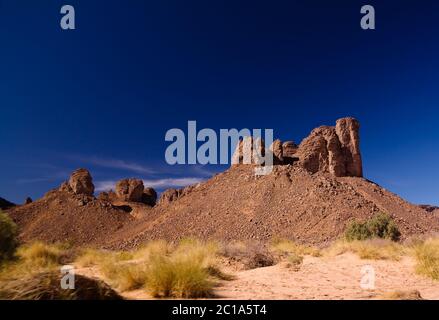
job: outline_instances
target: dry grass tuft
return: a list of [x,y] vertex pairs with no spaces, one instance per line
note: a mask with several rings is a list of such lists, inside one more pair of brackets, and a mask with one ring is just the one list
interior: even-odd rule
[[325,253],[330,256],[334,256],[342,254],[347,252],[351,252],[357,254],[361,259],[368,260],[386,260],[399,261],[406,251],[404,247],[401,245],[389,240],[379,239],[371,239],[373,240],[357,241],[350,241],[350,242],[341,240],[336,242],[331,246],[325,250]]
[[110,284],[121,291],[125,291],[144,288],[150,292],[152,296],[162,298],[172,297],[177,298],[198,298],[211,296],[214,283],[213,279],[229,279],[228,275],[224,274],[216,265],[217,244],[213,243],[204,243],[189,239],[183,241],[177,246],[172,246],[163,241],[153,241],[138,250],[122,256],[119,252],[114,253],[95,251],[87,251],[76,263],[97,265]]
[[277,239],[272,241],[271,247],[274,252],[282,254],[293,254],[297,256],[305,256],[307,255],[315,257],[321,257],[321,250],[317,248],[309,246],[298,244],[290,240],[282,239]]
[[416,260],[416,272],[421,275],[423,275],[435,280],[439,280],[439,238],[431,238],[413,245],[412,249],[414,256]]
[[57,271],[47,271],[25,276],[20,278],[10,279],[7,281],[0,281],[0,299],[15,300],[111,300],[122,299],[118,294],[107,285],[101,281],[95,279],[91,279],[80,275],[75,275],[75,289],[71,290],[66,290],[61,288],[60,283],[62,275]]
[[261,243],[253,242],[243,243],[245,242],[231,242],[233,243],[222,244],[219,251],[219,255],[240,263],[241,263],[244,269],[253,269],[272,266],[276,263],[275,258],[269,248]]

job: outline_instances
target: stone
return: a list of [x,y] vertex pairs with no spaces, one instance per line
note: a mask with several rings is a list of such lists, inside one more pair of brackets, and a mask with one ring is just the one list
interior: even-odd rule
[[142,200],[144,189],[143,181],[139,179],[124,179],[117,182],[115,190],[116,194],[119,199],[123,201],[134,202],[142,202]]
[[154,206],[156,204],[157,198],[157,193],[153,188],[149,187],[147,188],[145,188],[142,197],[142,202],[150,206]]
[[171,188],[166,190],[161,194],[159,201],[159,204],[167,204],[172,202],[178,199],[180,195],[180,190],[179,190]]
[[359,177],[363,177],[362,161],[360,149],[360,141],[359,134],[360,124],[356,119],[349,117],[337,120],[336,125],[336,132],[341,144],[343,156],[345,161],[345,175],[350,176]]
[[70,190],[76,194],[82,194],[90,196],[94,195],[94,187],[91,176],[88,170],[84,169],[77,169],[72,173],[68,182],[68,186],[64,184],[61,187],[61,189]]
[[310,135],[303,140],[295,154],[299,159],[302,166],[311,173],[322,172],[326,172],[338,177],[346,176],[363,177],[362,164],[359,143],[359,125],[358,121],[352,118],[344,118],[337,121],[336,127],[328,126],[322,126],[313,130]]

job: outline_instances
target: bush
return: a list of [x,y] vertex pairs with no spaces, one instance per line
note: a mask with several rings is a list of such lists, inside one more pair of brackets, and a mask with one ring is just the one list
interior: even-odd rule
[[401,234],[392,218],[388,215],[384,213],[379,213],[369,220],[362,222],[352,222],[347,228],[345,232],[345,236],[346,240],[350,241],[359,240],[364,240],[373,238],[377,238],[388,239],[394,241],[398,241]]
[[10,217],[6,214],[0,211],[0,263],[13,257],[15,252],[18,245],[17,236],[18,236],[17,227]]

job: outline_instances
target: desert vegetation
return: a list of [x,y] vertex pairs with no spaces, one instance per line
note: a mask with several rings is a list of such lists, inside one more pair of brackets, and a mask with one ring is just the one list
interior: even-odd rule
[[96,265],[111,285],[122,291],[138,289],[143,289],[147,291],[154,297],[192,298],[211,297],[215,283],[215,279],[228,279],[229,277],[218,268],[215,261],[218,248],[215,243],[203,243],[199,241],[190,239],[181,241],[178,245],[173,246],[163,241],[154,241],[135,251],[129,252],[107,252],[92,250],[87,250],[77,260],[78,265],[85,266]]
[[[138,290],[154,298],[198,298],[215,297],[216,288],[223,281],[235,280],[238,272],[273,266],[280,263],[290,275],[300,271],[311,261],[315,263],[350,252],[365,260],[382,260],[398,263],[404,256],[413,259],[415,266],[414,273],[439,281],[439,238],[417,239],[403,243],[376,237],[370,239],[349,241],[343,238],[326,248],[319,248],[300,244],[287,239],[274,239],[268,244],[253,242],[232,242],[228,243],[210,242],[188,239],[175,243],[163,241],[152,241],[132,251],[114,251],[86,248],[74,251],[66,244],[48,244],[41,242],[35,242],[23,245],[13,250],[8,259],[3,261],[0,271],[0,299],[121,299],[121,294]],[[61,275],[59,268],[66,263],[75,265],[78,271],[76,277],[77,289],[70,291],[61,289],[59,283]],[[378,297],[381,299],[417,299],[421,296],[395,290]]]
[[374,238],[374,239],[347,241],[343,239],[336,242],[324,250],[325,254],[330,256],[339,255],[348,252],[356,253],[361,259],[370,260],[389,260],[396,261],[400,260],[403,255],[407,253],[407,248],[400,244],[390,240]]
[[0,264],[5,261],[9,260],[13,257],[18,244],[16,239],[18,234],[17,231],[17,227],[9,216],[4,213],[0,210]]
[[393,220],[388,214],[384,213],[379,213],[370,219],[363,222],[359,222],[355,221],[350,224],[347,228],[344,236],[347,241],[364,240],[375,238],[388,239],[394,241],[398,241],[401,234],[397,226]]
[[429,277],[435,280],[439,280],[439,238],[429,238],[429,239],[415,243],[412,248],[414,256],[416,260],[416,272],[421,275]]

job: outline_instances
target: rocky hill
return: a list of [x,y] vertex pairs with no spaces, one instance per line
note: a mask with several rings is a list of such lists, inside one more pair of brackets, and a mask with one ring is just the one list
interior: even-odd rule
[[150,239],[164,239],[172,241],[187,237],[226,240],[255,240],[266,241],[278,237],[290,238],[300,242],[312,244],[324,244],[339,238],[351,220],[365,220],[380,212],[386,212],[394,218],[400,229],[403,238],[413,235],[439,231],[439,216],[405,200],[364,178],[360,151],[359,124],[353,117],[337,120],[336,126],[325,126],[315,129],[298,146],[292,141],[275,141],[268,151],[273,153],[276,164],[271,174],[259,177],[254,174],[254,165],[242,164],[244,140],[238,145],[234,157],[235,165],[205,182],[178,190],[172,189],[163,192],[156,205],[157,193],[151,188],[145,188],[141,180],[132,178],[119,181],[115,187],[115,191],[105,192],[95,198],[92,177],[86,169],[78,169],[61,187],[46,194],[43,198],[25,205],[12,208],[7,211],[20,227],[22,240],[68,241],[77,245],[92,245],[122,249],[135,247]]
[[112,246],[121,247],[135,246],[147,240],[163,238],[171,241],[186,237],[214,238],[224,240],[249,239],[268,240],[275,237],[291,238],[304,243],[322,244],[336,239],[343,233],[346,226],[351,220],[363,220],[371,217],[379,212],[385,212],[392,215],[401,230],[403,238],[411,235],[439,231],[439,219],[437,215],[429,213],[417,206],[407,202],[376,184],[363,178],[358,121],[352,118],[345,118],[337,121],[335,127],[323,126],[313,130],[309,136],[298,146],[292,141],[282,142],[277,139],[269,149],[274,155],[276,165],[271,175],[255,177],[252,165],[243,165],[244,140],[238,145],[233,157],[236,165],[206,182],[179,190],[170,189],[163,193],[158,205],[141,220],[118,232],[111,243]]

